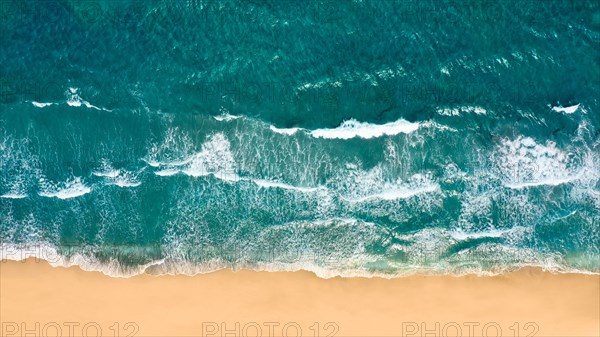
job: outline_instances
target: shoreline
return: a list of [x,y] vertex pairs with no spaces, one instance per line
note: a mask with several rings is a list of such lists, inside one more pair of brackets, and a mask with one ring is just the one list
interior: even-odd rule
[[456,336],[458,331],[463,336],[600,336],[600,275],[549,273],[533,267],[497,276],[432,276],[416,275],[397,278],[340,278],[323,279],[310,272],[280,272],[223,270],[195,276],[175,275],[139,275],[126,278],[113,278],[98,272],[84,271],[77,267],[52,267],[45,261],[31,259],[24,261],[0,261],[0,288],[1,336],[24,336],[28,331],[39,336],[167,336],[297,336],[427,336]]
[[129,278],[142,275],[157,276],[199,276],[216,272],[225,271],[237,272],[241,271],[279,273],[308,272],[321,279],[342,278],[373,278],[392,279],[409,277],[432,276],[462,277],[469,276],[492,277],[513,273],[525,269],[532,269],[553,274],[600,276],[600,272],[554,264],[531,264],[516,266],[516,265],[487,270],[481,268],[436,270],[429,268],[420,268],[416,266],[409,270],[397,271],[370,271],[365,270],[355,271],[350,271],[343,269],[330,269],[326,267],[320,267],[315,264],[292,263],[274,266],[267,263],[247,264],[240,264],[233,267],[225,262],[217,260],[206,260],[206,264],[192,263],[184,261],[167,262],[163,259],[155,259],[145,264],[124,267],[112,262],[102,262],[77,254],[73,257],[67,258],[63,256],[54,248],[50,246],[30,246],[0,245],[0,261],[8,261],[21,262],[30,260],[36,263],[46,263],[56,268],[68,268],[75,267],[87,272],[98,272],[108,277],[115,278]]

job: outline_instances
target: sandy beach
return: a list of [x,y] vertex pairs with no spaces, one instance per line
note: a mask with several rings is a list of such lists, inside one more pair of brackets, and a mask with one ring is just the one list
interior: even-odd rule
[[0,263],[2,336],[226,336],[496,336],[600,336],[600,277],[596,275],[554,274],[534,269],[526,269],[499,277],[414,276],[394,279],[367,278],[321,279],[308,272],[276,273],[226,270],[198,276],[154,276],[144,275],[126,279],[111,278],[96,272],[87,272],[77,268],[54,268],[44,262],[31,259],[25,262],[7,261]]

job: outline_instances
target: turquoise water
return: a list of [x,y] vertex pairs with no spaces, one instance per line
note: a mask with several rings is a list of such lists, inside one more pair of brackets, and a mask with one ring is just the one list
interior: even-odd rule
[[3,258],[17,260],[34,255],[57,265],[77,265],[118,277],[143,273],[201,273],[223,268],[267,270],[312,270],[320,276],[396,276],[414,273],[491,274],[533,265],[556,271],[600,273],[600,7],[596,1],[195,1],[184,2],[96,1],[2,1],[0,11],[0,235]]

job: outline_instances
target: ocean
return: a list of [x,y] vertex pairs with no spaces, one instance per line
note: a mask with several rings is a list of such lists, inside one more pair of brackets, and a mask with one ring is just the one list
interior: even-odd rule
[[418,273],[496,275],[531,265],[555,272],[600,273],[600,4],[596,1],[315,0],[177,1],[0,1],[0,234],[2,259],[21,260],[31,256],[64,266],[75,265],[116,277],[149,274],[199,274],[224,268],[278,271],[309,270],[321,277],[396,277]]

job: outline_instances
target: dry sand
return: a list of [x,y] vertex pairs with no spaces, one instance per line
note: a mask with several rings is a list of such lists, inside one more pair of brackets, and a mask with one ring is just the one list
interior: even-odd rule
[[107,336],[297,336],[337,336],[600,336],[600,275],[554,274],[535,269],[527,269],[497,277],[414,276],[388,280],[379,278],[321,279],[308,272],[280,272],[276,273],[226,270],[198,276],[154,276],[144,275],[126,279],[111,278],[95,272],[86,272],[76,268],[54,268],[42,261],[29,260],[25,262],[0,262],[0,318],[3,336],[76,336],[96,336],[98,332]]

